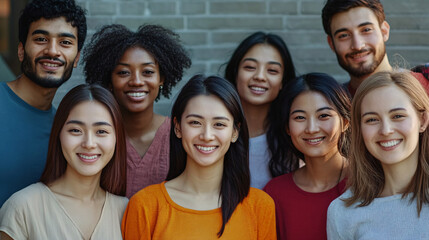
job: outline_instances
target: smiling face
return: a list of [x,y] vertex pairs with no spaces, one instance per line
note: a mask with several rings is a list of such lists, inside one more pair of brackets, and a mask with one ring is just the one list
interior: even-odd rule
[[422,131],[421,126],[423,115],[415,110],[409,98],[405,92],[396,86],[392,85],[389,86],[377,88],[369,92],[363,99],[361,105],[361,121],[360,123],[362,135],[366,147],[370,154],[380,161],[383,166],[398,164],[402,162],[417,162],[418,152],[419,132]]
[[107,108],[101,103],[94,101],[85,101],[75,106],[71,111],[60,133],[60,140],[63,154],[67,162],[67,167],[66,172],[73,173],[82,176],[99,176],[103,168],[107,165],[114,155],[116,142],[115,130],[111,116]]
[[25,45],[19,42],[18,51],[18,56],[21,63],[21,67],[23,74],[38,85],[47,88],[58,88],[63,83],[69,79],[72,73],[73,67],[76,67],[79,59],[77,32],[77,28],[72,26],[71,23],[66,22],[65,17],[60,17],[48,20],[43,18],[31,23]]
[[356,7],[344,12],[338,13],[332,17],[331,26],[332,36],[328,36],[328,41],[332,50],[336,53],[337,59],[341,67],[348,72],[351,76],[360,77],[367,76],[382,69],[387,68],[388,62],[386,58],[385,43],[388,40],[390,28],[386,21],[380,24],[371,9],[364,7]]
[[175,119],[175,132],[177,137],[182,139],[182,144],[184,149],[187,154],[187,166],[194,165],[202,167],[207,167],[216,165],[223,166],[224,157],[230,146],[231,142],[235,142],[238,136],[238,132],[234,127],[234,121],[233,117],[220,99],[212,95],[199,95],[189,100],[181,117],[180,124]]
[[140,112],[148,110],[153,112],[153,104],[159,92],[159,88],[162,83],[160,75],[158,63],[155,60],[152,55],[142,48],[138,47],[134,47],[126,50],[112,73],[112,86],[115,97],[122,109],[129,112]]
[[328,102],[326,98],[321,93],[313,91],[307,91],[300,94],[294,99],[290,110],[288,132],[295,147],[304,154],[305,158],[324,158],[328,159],[338,153],[338,141],[343,130],[341,119],[334,106]]
[[270,45],[266,44],[256,44],[245,54],[239,65],[237,77],[237,90],[240,96],[243,105],[262,105],[269,104],[277,97],[282,86],[282,82],[284,71],[284,64],[281,56],[277,49]]

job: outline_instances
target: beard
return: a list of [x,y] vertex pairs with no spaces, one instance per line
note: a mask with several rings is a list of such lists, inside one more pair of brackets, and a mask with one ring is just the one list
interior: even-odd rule
[[[67,65],[66,62],[57,58],[54,59],[53,60],[61,62],[64,66],[64,70],[63,74],[60,78],[50,77],[51,76],[43,77],[39,76],[36,72],[36,66],[38,62],[43,59],[53,59],[51,58],[46,56],[37,58],[34,61],[34,65],[32,65],[30,57],[24,52],[24,58],[21,64],[21,69],[22,73],[28,77],[32,81],[36,84],[42,87],[47,88],[58,88],[71,77],[72,72],[73,68],[73,64]],[[71,62],[74,63],[75,59]]]
[[365,66],[366,62],[361,62],[357,67],[347,63],[341,56],[336,53],[337,59],[339,63],[340,66],[349,73],[349,75],[359,78],[372,74],[382,62],[384,57],[386,53],[385,49],[385,45],[383,43],[383,45],[379,50],[381,51],[375,51],[373,48],[365,49],[346,54],[345,56],[346,60],[349,56],[356,54],[371,52],[374,54],[374,58],[372,62]]

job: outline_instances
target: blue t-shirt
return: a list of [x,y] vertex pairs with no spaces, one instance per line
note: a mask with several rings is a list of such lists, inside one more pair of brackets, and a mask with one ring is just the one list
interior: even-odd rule
[[15,192],[31,184],[39,181],[45,165],[46,161],[50,131],[56,110],[52,107],[46,111],[40,110],[29,105],[19,97],[9,88],[4,81],[0,85],[0,207]]

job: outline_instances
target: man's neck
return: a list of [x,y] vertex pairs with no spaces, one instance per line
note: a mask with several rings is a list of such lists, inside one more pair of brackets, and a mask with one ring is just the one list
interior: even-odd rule
[[7,83],[13,92],[24,101],[30,105],[38,109],[43,110],[49,110],[51,106],[53,98],[54,98],[57,88],[45,88],[40,86],[31,81],[26,75],[22,74],[15,80]]

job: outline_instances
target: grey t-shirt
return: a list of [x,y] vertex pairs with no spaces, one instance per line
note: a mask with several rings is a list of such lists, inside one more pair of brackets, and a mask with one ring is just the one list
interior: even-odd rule
[[419,218],[417,212],[416,201],[409,202],[412,195],[408,195],[406,198],[402,198],[402,194],[379,198],[375,198],[373,202],[367,206],[363,207],[355,207],[359,204],[355,204],[349,207],[345,207],[345,202],[340,199],[351,197],[351,191],[347,190],[345,193],[331,203],[328,209],[327,224],[327,233],[328,239],[336,240],[345,239],[351,239],[372,240],[376,239],[403,240],[429,239],[429,207],[426,203],[423,207]]

